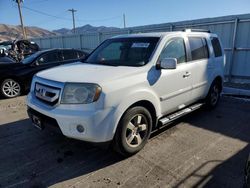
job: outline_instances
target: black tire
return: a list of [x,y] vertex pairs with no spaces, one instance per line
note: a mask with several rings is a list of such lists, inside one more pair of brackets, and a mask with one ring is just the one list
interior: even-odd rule
[[[18,96],[21,95],[21,85],[16,81],[12,79],[6,79],[2,81],[1,86],[1,92],[0,90],[1,95],[5,98],[13,98]],[[9,90],[8,88],[9,86]]]
[[220,99],[220,94],[222,89],[221,84],[219,81],[215,80],[211,85],[209,91],[209,92],[206,98],[205,103],[205,104],[208,109],[212,109],[216,107],[217,106]]
[[149,138],[152,127],[152,118],[150,113],[146,108],[138,106],[139,107],[135,107],[128,109],[122,117],[118,125],[115,136],[114,137],[113,143],[113,147],[116,151],[124,156],[130,156],[136,153],[142,149],[145,145],[147,142],[148,138]]

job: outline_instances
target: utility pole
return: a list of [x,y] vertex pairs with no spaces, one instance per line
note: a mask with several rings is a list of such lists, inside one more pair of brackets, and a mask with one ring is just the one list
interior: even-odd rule
[[22,0],[15,0],[18,5],[20,19],[22,30],[24,39],[27,39],[26,32],[24,27],[22,14],[21,7],[20,3],[24,1]]
[[68,11],[72,12],[73,24],[73,31],[75,35],[75,18],[74,13],[78,10],[76,10],[72,8],[73,9],[68,9]]
[[125,14],[123,14],[123,20],[124,28],[126,28],[126,21]]

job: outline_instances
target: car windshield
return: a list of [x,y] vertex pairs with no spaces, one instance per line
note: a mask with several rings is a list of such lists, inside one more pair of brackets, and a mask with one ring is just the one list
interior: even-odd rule
[[159,37],[133,37],[129,38],[123,38],[109,39],[104,42],[92,53],[90,55],[85,61],[85,63],[116,66],[142,66],[148,63],[150,57],[151,57],[152,53],[154,50],[158,41],[159,41]]
[[41,52],[37,52],[27,57],[20,62],[23,64],[28,64],[33,62],[42,52],[40,51]]

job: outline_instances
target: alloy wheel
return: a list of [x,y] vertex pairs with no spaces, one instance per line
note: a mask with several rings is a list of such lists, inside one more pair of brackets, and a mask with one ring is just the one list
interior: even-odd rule
[[220,93],[219,88],[216,84],[215,84],[212,89],[211,94],[211,99],[210,97],[211,102],[210,100],[211,104],[212,105],[216,105],[217,102],[219,98]]
[[148,124],[147,120],[145,116],[141,114],[137,114],[131,119],[127,125],[126,132],[126,140],[127,144],[131,147],[138,147],[143,141],[146,138],[148,129]]
[[15,81],[11,79],[7,79],[9,80],[4,81],[2,85],[2,91],[5,96],[11,98],[18,96],[20,93],[21,88],[18,82]]

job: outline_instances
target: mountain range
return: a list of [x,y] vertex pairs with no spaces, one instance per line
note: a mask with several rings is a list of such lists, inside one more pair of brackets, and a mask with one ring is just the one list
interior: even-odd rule
[[[30,26],[26,26],[28,27],[25,27],[26,33],[28,38],[45,37],[52,36],[65,35],[69,34],[73,34],[73,29],[63,28],[51,31],[42,28]],[[14,25],[0,24],[0,41],[9,40],[13,40],[22,38],[22,30],[20,25],[16,26]],[[99,27],[92,26],[88,24],[80,27],[78,27],[76,29],[76,33],[96,32],[105,32],[116,31],[120,30],[120,28],[112,27],[99,26]]]
[[[17,26],[4,24],[0,24],[0,41],[3,40],[13,40],[22,38],[22,31],[21,26]],[[28,38],[38,37],[53,36],[57,35],[57,33],[52,32],[45,29],[40,28],[31,26],[33,27],[25,27],[26,33]]]
[[[80,27],[76,27],[76,33],[80,33],[93,32],[104,32],[117,31],[121,29],[119,28],[113,27],[97,26],[99,27],[92,26],[88,24]],[[53,30],[53,32],[61,34],[72,34],[74,30],[66,28],[61,28],[63,29]]]

